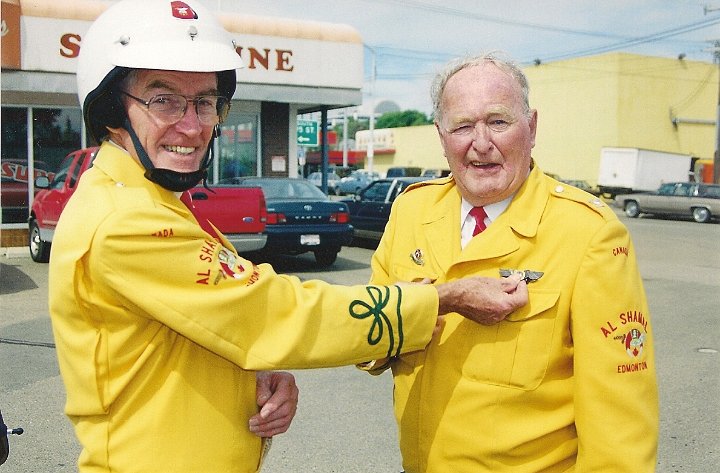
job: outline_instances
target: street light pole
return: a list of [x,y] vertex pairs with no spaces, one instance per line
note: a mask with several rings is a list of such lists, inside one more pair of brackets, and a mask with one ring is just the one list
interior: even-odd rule
[[343,111],[343,167],[346,168],[348,167],[348,126],[347,107]]
[[713,164],[713,182],[716,184],[720,184],[720,40],[716,40],[714,46],[714,59],[718,66],[718,98],[716,118],[716,131],[715,150]]
[[364,45],[371,53],[371,74],[369,90],[370,117],[369,126],[369,138],[366,157],[366,168],[371,172],[373,171],[374,153],[374,136],[375,114],[374,97],[373,97],[375,81],[376,81],[376,53],[374,49],[366,45]]
[[[715,149],[713,163],[713,183],[720,184],[720,40],[714,40],[714,62],[716,62],[718,66],[718,97],[716,119],[716,134]],[[704,15],[720,9],[717,7],[710,7],[706,5],[704,8]]]

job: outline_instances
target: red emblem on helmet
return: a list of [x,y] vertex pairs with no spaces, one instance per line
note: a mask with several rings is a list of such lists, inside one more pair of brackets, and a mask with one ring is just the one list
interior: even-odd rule
[[172,1],[171,4],[172,13],[175,18],[184,19],[197,19],[198,17],[197,13],[188,5],[182,1]]

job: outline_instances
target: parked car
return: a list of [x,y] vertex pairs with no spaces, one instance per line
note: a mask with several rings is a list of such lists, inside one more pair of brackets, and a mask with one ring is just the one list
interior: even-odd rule
[[692,217],[697,223],[705,223],[720,216],[720,185],[686,182],[663,183],[657,191],[617,195],[614,200],[614,204],[623,210],[628,217],[634,218],[644,214],[662,215],[676,217]]
[[[212,224],[221,231],[238,252],[248,252],[265,247],[266,237],[264,233],[266,216],[265,200],[260,187],[240,189],[236,186],[229,188],[211,184],[209,192],[202,184],[188,191],[188,195],[192,197],[192,203],[189,207],[203,229],[212,235],[215,233]],[[41,263],[48,262],[55,229],[61,213],[70,198],[75,191],[81,174],[90,167],[99,148],[93,147],[74,151],[65,157],[60,170],[51,181],[45,176],[38,177],[35,182],[37,187],[42,189],[35,196],[28,221],[29,231],[28,243],[32,260]]]
[[590,185],[587,181],[583,180],[569,179],[560,179],[560,181],[566,184],[573,186],[590,193],[596,196],[602,195],[599,189]]
[[47,176],[39,176],[35,181],[35,186],[40,189],[35,196],[31,207],[30,216],[28,220],[29,232],[28,243],[31,257],[35,262],[48,263],[54,231],[62,211],[75,190],[81,174],[90,167],[96,155],[98,148],[87,148],[72,152],[65,157],[59,170],[50,181]]
[[379,172],[364,170],[353,170],[350,175],[342,178],[337,188],[339,196],[340,195],[356,194],[372,182],[380,178]]
[[423,177],[434,178],[446,177],[450,175],[451,171],[448,169],[430,169],[430,168],[424,170],[421,176]]
[[[328,172],[327,177],[327,186],[328,194],[338,195],[338,186],[341,180],[341,178],[334,172]],[[319,189],[322,189],[322,172],[314,172],[307,176],[307,180],[314,185]]]
[[351,200],[341,200],[349,206],[351,220],[355,229],[355,237],[379,241],[388,222],[392,204],[397,196],[409,185],[430,179],[426,177],[403,177],[401,178],[388,178],[376,180],[358,194]]
[[263,252],[270,253],[296,255],[308,252],[313,252],[318,265],[323,267],[333,265],[342,246],[350,245],[353,237],[353,227],[350,223],[350,218],[347,204],[332,200],[306,179],[261,177],[236,177],[223,180],[223,183],[244,186],[258,186],[262,188],[266,199],[268,216],[265,231],[268,238]]
[[419,167],[392,167],[387,170],[385,178],[402,177],[419,177],[422,173],[422,169]]
[[52,180],[55,173],[49,170],[49,166],[44,161],[36,160],[34,163],[34,175],[30,176],[27,160],[5,158],[0,161],[0,206],[2,209],[2,219],[3,223],[21,223],[27,220],[28,212],[28,206],[29,194],[28,185],[30,181],[34,182],[35,178],[42,176],[46,176],[48,180]]

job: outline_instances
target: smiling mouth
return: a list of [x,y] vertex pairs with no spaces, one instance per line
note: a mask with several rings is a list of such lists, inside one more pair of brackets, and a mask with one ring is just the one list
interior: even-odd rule
[[499,166],[499,164],[495,163],[488,163],[474,162],[470,162],[468,167],[479,169],[488,169],[493,168],[497,166]]
[[187,155],[192,154],[196,149],[195,147],[175,146],[164,146],[164,149],[167,151],[178,154]]

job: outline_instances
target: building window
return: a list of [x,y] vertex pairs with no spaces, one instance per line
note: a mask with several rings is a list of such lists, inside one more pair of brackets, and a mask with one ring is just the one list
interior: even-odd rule
[[[27,222],[31,201],[29,197],[34,191],[34,179],[41,175],[46,175],[51,179],[60,166],[63,159],[70,152],[80,148],[82,119],[80,108],[44,108],[2,107],[2,141],[1,156],[2,182],[0,202],[3,224],[21,224]],[[28,130],[28,121],[32,122],[31,130]],[[28,143],[33,143],[30,150]]]
[[33,145],[33,155],[35,162],[35,169],[42,169],[53,173],[58,171],[65,157],[70,153],[81,147],[82,114],[79,108],[32,108],[33,135],[32,139]]
[[218,179],[240,176],[258,176],[258,155],[259,151],[258,115],[250,113],[231,113],[228,118],[220,127],[220,134],[218,142],[219,157],[217,167],[217,175]]
[[27,125],[28,110],[24,108],[2,107],[1,117],[2,127],[1,131],[2,137],[0,149],[1,154],[0,163],[1,174],[0,193],[0,205],[2,209],[2,223],[21,223],[27,220],[29,195],[28,184],[29,179]]

